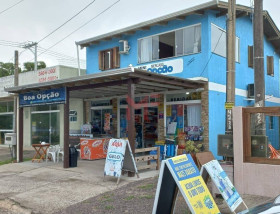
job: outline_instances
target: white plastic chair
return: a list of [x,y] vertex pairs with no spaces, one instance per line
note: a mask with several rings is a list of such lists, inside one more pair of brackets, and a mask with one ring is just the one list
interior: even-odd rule
[[48,158],[50,154],[54,163],[56,162],[57,147],[58,146],[50,146],[47,151],[46,156],[46,162],[48,162]]
[[59,146],[57,152],[57,162],[59,162],[59,158],[61,154],[62,157],[62,162],[64,159],[64,149]]

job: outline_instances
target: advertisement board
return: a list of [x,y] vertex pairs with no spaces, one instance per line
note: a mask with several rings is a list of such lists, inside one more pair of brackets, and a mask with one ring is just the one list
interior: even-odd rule
[[30,92],[21,94],[19,94],[19,104],[21,107],[26,106],[42,105],[47,104],[56,104],[65,103],[66,96],[66,91],[64,87],[60,88],[46,90],[43,90],[34,92]]
[[147,64],[136,67],[135,68],[149,71],[150,72],[166,75],[170,75],[172,74],[179,73],[183,72],[183,59],[174,59],[176,60],[161,61],[163,62]]
[[91,139],[85,138],[81,138],[80,140],[81,158],[81,159],[92,160],[101,159],[105,159],[107,155],[108,146],[110,138]]
[[206,169],[212,180],[218,189],[232,212],[243,202],[242,198],[240,196],[230,180],[225,172],[217,160],[213,160],[203,165],[201,172],[203,172],[204,168]]
[[135,172],[137,175],[139,177],[135,162],[134,157],[131,150],[130,145],[128,141],[123,139],[110,139],[108,147],[108,150],[105,163],[104,172],[104,176],[108,175],[109,176],[117,177],[118,179],[117,183],[119,183],[119,181],[123,169],[129,170],[131,172]]
[[[153,210],[153,214],[157,214],[172,213],[173,206],[176,196],[174,188],[174,184],[179,189],[187,204],[190,210],[193,214],[198,213],[219,214],[220,212],[208,189],[197,168],[190,154],[186,154],[171,158],[162,162],[162,165],[159,178]],[[165,184],[168,184],[168,190]]]

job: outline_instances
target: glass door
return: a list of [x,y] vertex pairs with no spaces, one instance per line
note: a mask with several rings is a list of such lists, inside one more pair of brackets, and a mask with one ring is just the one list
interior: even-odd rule
[[93,110],[92,111],[92,123],[92,132],[94,136],[111,135],[113,131],[112,120],[112,109],[95,109]]
[[31,134],[32,144],[37,144],[41,142],[44,142],[49,143],[53,145],[61,143],[60,142],[60,127],[59,112],[35,112],[31,114]]

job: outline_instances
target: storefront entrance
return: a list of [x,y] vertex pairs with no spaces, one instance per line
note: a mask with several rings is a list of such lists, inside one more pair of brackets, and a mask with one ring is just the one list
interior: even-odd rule
[[[157,131],[158,127],[158,107],[143,107],[135,109],[135,120],[136,142],[137,148],[139,148],[150,147],[154,145],[156,140],[158,139],[158,135]],[[127,136],[127,109],[125,108],[121,108],[120,111],[120,137],[122,138],[126,138]]]
[[60,120],[59,118],[60,112],[57,105],[47,105],[45,106],[40,106],[32,107],[31,116],[31,134],[32,144],[37,144],[41,142],[46,142],[55,145],[60,143]]
[[91,112],[91,122],[92,128],[91,133],[95,136],[101,137],[102,136],[111,136],[112,134],[113,127],[112,126],[112,109],[110,108],[104,108],[102,109],[92,109]]

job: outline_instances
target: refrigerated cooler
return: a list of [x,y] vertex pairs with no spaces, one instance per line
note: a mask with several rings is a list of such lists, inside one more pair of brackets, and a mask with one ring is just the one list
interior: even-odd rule
[[99,138],[93,139],[85,138],[81,138],[80,141],[80,147],[81,153],[80,155],[81,159],[90,160],[102,159],[106,158],[108,146],[110,138]]

